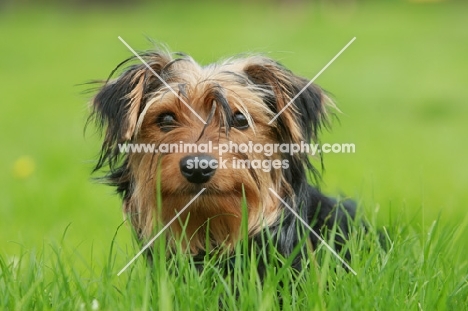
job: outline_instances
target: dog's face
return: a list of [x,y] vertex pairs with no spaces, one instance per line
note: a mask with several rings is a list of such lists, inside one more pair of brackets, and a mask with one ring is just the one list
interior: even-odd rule
[[[220,146],[268,144],[299,144],[313,140],[326,116],[325,105],[329,99],[316,84],[305,88],[307,81],[294,75],[279,64],[267,58],[257,56],[233,59],[203,67],[187,56],[156,51],[141,55],[152,69],[143,64],[128,66],[119,77],[106,83],[93,100],[94,117],[105,130],[105,136],[97,169],[109,164],[110,172],[106,179],[123,195],[124,211],[141,240],[148,240],[154,232],[155,221],[166,224],[202,189],[206,189],[171,226],[173,237],[169,242],[178,241],[183,232],[185,244],[195,254],[206,247],[207,236],[210,241],[210,247],[231,246],[239,239],[244,195],[247,205],[249,234],[253,234],[277,221],[281,213],[280,201],[267,188],[272,188],[283,197],[294,198],[296,185],[306,182],[306,168],[311,166],[306,155],[275,152],[267,155],[263,152],[245,152],[234,147],[220,154]],[[158,152],[132,152],[121,154],[118,146],[126,143],[152,145],[156,147],[176,145],[180,148]],[[183,150],[187,145],[211,146],[210,150]],[[294,103],[287,108],[269,125],[270,121],[297,95]],[[258,165],[240,165],[239,161],[247,161]],[[163,206],[157,206],[158,191]],[[259,166],[269,163],[269,170]],[[271,167],[272,161],[276,161],[275,167]]]

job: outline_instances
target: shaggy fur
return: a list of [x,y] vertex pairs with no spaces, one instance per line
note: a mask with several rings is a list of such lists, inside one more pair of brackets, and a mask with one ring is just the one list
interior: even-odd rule
[[[353,203],[340,203],[323,195],[308,183],[308,172],[317,179],[317,171],[309,161],[307,154],[276,153],[269,157],[258,153],[252,154],[237,152],[223,154],[222,158],[227,160],[228,169],[217,169],[208,180],[190,182],[181,170],[182,161],[189,154],[179,153],[119,153],[119,144],[130,143],[166,144],[181,143],[201,144],[212,142],[213,146],[230,143],[282,143],[295,144],[317,142],[320,129],[328,120],[327,107],[334,105],[320,86],[312,84],[269,126],[269,121],[298,94],[308,81],[297,76],[273,60],[259,56],[236,58],[202,67],[189,56],[157,50],[140,55],[154,71],[176,92],[177,96],[143,64],[132,57],[123,62],[112,72],[111,78],[117,70],[122,71],[119,76],[105,81],[92,102],[93,112],[91,116],[105,132],[100,157],[95,170],[106,167],[110,170],[105,179],[123,197],[123,210],[133,227],[140,242],[148,241],[155,233],[156,225],[166,223],[202,189],[207,188],[178,220],[173,223],[167,236],[169,246],[174,249],[176,241],[195,256],[202,254],[209,248],[229,251],[241,238],[243,190],[247,204],[249,239],[264,248],[264,232],[274,239],[276,249],[285,256],[289,255],[307,231],[295,217],[268,189],[272,188],[311,225],[316,232],[324,234],[335,225],[338,230],[335,247],[339,248],[348,233],[347,216],[355,217]],[[238,169],[231,166],[232,159],[287,160],[290,167],[268,171],[250,168]],[[206,125],[182,102],[181,98],[206,121]],[[159,175],[162,206],[158,206],[157,193]],[[219,160],[217,153],[205,155],[195,154],[190,156],[206,156]],[[317,245],[317,239],[310,234],[311,245]]]

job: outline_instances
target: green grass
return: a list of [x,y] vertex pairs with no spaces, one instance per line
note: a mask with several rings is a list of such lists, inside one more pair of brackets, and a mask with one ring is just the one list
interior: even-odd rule
[[[16,260],[8,262],[0,256],[0,288],[2,295],[0,306],[7,310],[68,310],[72,309],[87,310],[149,310],[217,310],[221,307],[228,310],[280,310],[282,305],[284,310],[420,310],[464,310],[468,302],[468,288],[466,275],[466,260],[461,249],[456,246],[463,242],[462,230],[442,225],[438,221],[434,221],[425,235],[418,234],[410,227],[401,223],[395,223],[386,239],[389,246],[386,251],[379,247],[378,235],[372,226],[367,232],[356,231],[348,245],[352,256],[352,265],[357,275],[345,271],[337,260],[324,248],[320,248],[310,257],[309,268],[299,272],[292,270],[288,259],[280,257],[268,267],[263,284],[258,276],[256,256],[247,257],[248,249],[237,247],[235,255],[237,259],[232,267],[226,267],[220,259],[209,258],[204,261],[205,271],[198,273],[192,260],[181,252],[167,261],[164,251],[159,251],[150,270],[141,259],[117,278],[116,273],[133,255],[132,248],[124,250],[111,242],[108,256],[93,256],[85,259],[63,239],[60,243],[45,247],[41,252],[31,251],[22,253]],[[159,240],[155,247],[160,250],[165,250],[163,240]],[[465,264],[453,265],[464,260]]]
[[[91,309],[93,300],[98,301],[100,309],[218,309],[219,301],[228,309],[249,310],[278,308],[278,296],[282,297],[284,307],[298,310],[347,309],[415,310],[466,309],[468,281],[465,204],[468,200],[468,147],[466,140],[468,112],[466,86],[468,43],[467,6],[462,3],[445,2],[436,4],[381,3],[339,7],[322,4],[303,6],[278,6],[238,4],[162,4],[124,9],[52,7],[11,8],[0,12],[0,31],[3,40],[0,47],[1,131],[0,178],[0,307],[8,310],[55,309]],[[119,200],[109,188],[92,182],[89,175],[99,148],[99,138],[92,128],[83,134],[88,111],[86,104],[91,94],[81,94],[87,89],[80,83],[106,77],[115,65],[131,54],[116,37],[121,36],[134,48],[142,50],[149,47],[145,35],[167,44],[171,49],[185,51],[204,64],[242,52],[263,52],[279,60],[298,74],[312,78],[353,36],[358,38],[343,55],[319,77],[317,83],[333,93],[342,112],[330,132],[323,135],[322,142],[351,142],[356,144],[357,154],[325,155],[324,190],[333,195],[344,193],[359,200],[362,214],[371,222],[370,234],[353,236],[349,246],[357,276],[335,268],[338,262],[324,250],[317,252],[320,264],[293,279],[287,264],[281,273],[274,272],[261,288],[248,261],[244,269],[234,270],[232,278],[224,278],[215,264],[199,276],[184,257],[157,261],[150,276],[142,259],[119,278],[115,275],[137,251],[127,225],[118,228],[122,222]],[[377,247],[374,228],[386,228],[393,244],[387,253]],[[231,288],[239,288],[240,296],[236,298]],[[286,287],[278,287],[280,279]]]

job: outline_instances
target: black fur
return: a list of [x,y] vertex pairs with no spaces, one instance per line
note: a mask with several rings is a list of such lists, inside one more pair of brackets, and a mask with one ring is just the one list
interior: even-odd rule
[[[323,195],[317,188],[310,185],[306,177],[310,176],[318,183],[320,179],[320,175],[308,158],[307,154],[301,153],[292,156],[288,154],[283,155],[288,159],[290,164],[289,168],[283,170],[283,175],[292,188],[293,195],[282,199],[297,212],[312,228],[318,234],[324,237],[332,230],[336,230],[334,247],[339,251],[348,237],[350,230],[348,222],[356,216],[356,205],[352,200],[346,200],[341,202]],[[305,227],[288,208],[284,207],[284,213],[283,218],[279,219],[276,224],[266,229],[253,239],[261,249],[269,246],[264,243],[274,243],[277,251],[286,257],[290,255],[306,234],[308,234],[313,247],[317,247],[321,242]],[[304,142],[317,141],[317,137],[322,125],[328,126],[324,107],[323,91],[317,85],[311,84],[294,101],[293,105],[297,113],[297,121],[300,125]],[[269,85],[273,91],[278,86],[287,89],[290,98],[293,98],[307,85],[308,81],[295,75],[278,63],[273,63],[273,70],[264,67],[260,71],[271,71],[267,73],[263,72],[258,75],[252,74],[248,77],[256,84]],[[278,140],[287,143],[294,143],[286,123],[284,114],[278,117]],[[275,97],[264,97],[265,102],[276,114],[280,109],[278,105],[278,96],[284,96],[275,92]],[[293,261],[293,267],[299,270],[301,269],[301,254],[305,254],[303,249]],[[281,79],[281,75],[275,74],[276,70],[283,71],[288,80]],[[262,264],[258,271],[265,272]],[[349,253],[345,256],[349,260]]]

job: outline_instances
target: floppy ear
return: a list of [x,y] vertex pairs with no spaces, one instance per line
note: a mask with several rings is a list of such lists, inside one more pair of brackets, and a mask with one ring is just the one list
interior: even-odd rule
[[[143,64],[139,64],[128,67],[118,78],[112,80],[108,80],[93,99],[92,104],[93,111],[91,117],[105,133],[102,145],[100,157],[95,169],[98,170],[106,164],[109,164],[111,172],[117,163],[119,154],[118,144],[126,142],[133,138],[138,117],[142,110],[148,93],[156,89],[161,85],[161,81]],[[165,67],[172,60],[169,55],[156,52],[148,53],[142,55],[150,67],[161,76],[161,73]],[[117,70],[128,62],[135,59],[133,56],[122,63],[113,71],[111,75]]]
[[[307,86],[309,81],[295,75],[290,71],[278,63],[268,58],[258,58],[245,66],[244,70],[250,81],[259,86],[268,88],[273,92],[273,96],[265,96],[264,101],[275,114],[282,112],[275,121],[280,136],[279,138],[282,142],[293,143],[316,141],[318,132],[322,125],[328,125],[326,107],[331,102],[325,92],[318,86],[314,84]],[[288,105],[284,111],[281,110]],[[289,104],[293,99],[293,103]]]
[[[275,115],[280,113],[273,123],[273,128],[280,143],[296,144],[318,142],[318,133],[323,125],[328,126],[326,107],[333,104],[324,91],[318,86],[314,84],[308,85],[309,81],[296,75],[278,63],[268,58],[253,58],[253,60],[244,67],[244,71],[251,82],[262,89],[266,90],[263,100]],[[282,170],[284,180],[292,187],[294,193],[300,196],[307,182],[307,174],[312,173],[317,185],[320,178],[320,174],[311,163],[307,153],[297,153],[292,155],[283,153],[283,158],[289,160],[289,167]]]

